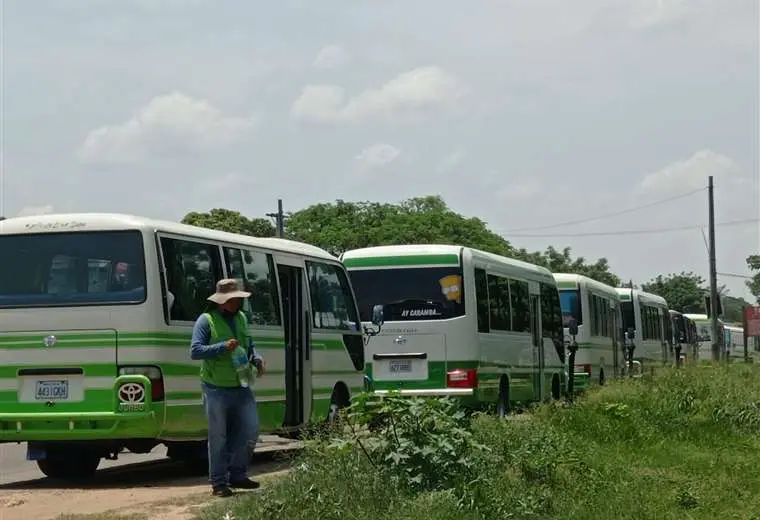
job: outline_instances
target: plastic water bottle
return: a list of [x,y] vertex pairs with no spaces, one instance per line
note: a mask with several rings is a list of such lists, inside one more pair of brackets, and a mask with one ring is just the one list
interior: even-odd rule
[[232,362],[237,374],[241,386],[245,388],[249,387],[250,366],[246,352],[242,347],[238,346],[232,353]]

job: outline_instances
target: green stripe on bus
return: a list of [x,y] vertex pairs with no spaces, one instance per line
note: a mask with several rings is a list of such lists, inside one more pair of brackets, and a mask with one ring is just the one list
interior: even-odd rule
[[[167,337],[160,333],[119,333],[118,336],[113,334],[56,334],[56,344],[50,347],[45,347],[41,334],[21,336],[0,336],[0,348],[9,349],[46,348],[50,349],[61,348],[135,348],[144,347],[189,348],[190,344],[190,335]],[[263,350],[274,349],[281,350],[285,348],[284,338],[275,336],[265,336],[253,335],[252,339],[257,348]],[[316,350],[346,350],[342,339],[312,336],[312,348]],[[319,330],[314,332],[319,335]]]
[[573,281],[558,281],[557,284],[558,289],[576,289],[579,287],[578,286],[577,282]]
[[343,263],[347,268],[358,267],[384,267],[403,266],[426,265],[459,265],[459,256],[455,254],[439,254],[435,255],[382,256],[344,259]]

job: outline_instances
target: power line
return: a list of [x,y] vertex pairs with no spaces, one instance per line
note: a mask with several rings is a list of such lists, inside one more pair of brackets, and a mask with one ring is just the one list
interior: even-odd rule
[[[597,232],[566,234],[523,234],[501,233],[509,238],[519,237],[524,238],[554,238],[604,236],[618,236],[648,234],[655,234],[701,229],[706,225],[691,225],[678,227],[629,230],[607,231]],[[717,223],[716,226],[730,226],[760,222],[757,217],[752,219],[747,219]]]
[[519,232],[524,231],[529,231],[561,227],[589,222],[609,217],[621,215],[636,211],[657,205],[687,197],[706,190],[707,188],[703,187],[676,196],[656,201],[650,203],[596,216],[572,221],[567,221],[554,224],[515,229],[506,231],[505,233]]
[[735,274],[731,273],[722,273],[718,272],[717,275],[719,276],[730,277],[741,278],[750,280],[754,278],[753,276]]

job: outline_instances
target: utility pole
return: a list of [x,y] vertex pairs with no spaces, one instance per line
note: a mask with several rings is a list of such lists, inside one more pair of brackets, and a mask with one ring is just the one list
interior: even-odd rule
[[712,347],[713,361],[720,361],[721,357],[718,321],[718,311],[719,307],[718,302],[715,239],[715,216],[714,199],[713,176],[709,176],[708,193],[709,219],[709,269],[710,291],[710,303],[712,330]]
[[283,208],[282,199],[278,199],[278,211],[275,213],[267,213],[266,216],[275,218],[276,224],[276,236],[280,238],[284,238],[284,215]]

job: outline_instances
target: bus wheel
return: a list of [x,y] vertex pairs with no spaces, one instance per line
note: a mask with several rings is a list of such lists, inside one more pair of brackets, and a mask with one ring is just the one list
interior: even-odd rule
[[600,369],[599,378],[599,385],[604,387],[606,380],[604,372],[604,368]]
[[499,418],[503,418],[507,416],[511,411],[510,404],[510,400],[509,383],[507,378],[504,376],[501,380],[499,390],[499,395],[497,403],[497,415]]
[[70,446],[66,447],[48,447],[45,459],[37,461],[39,469],[48,477],[53,479],[72,480],[81,480],[93,477],[100,463],[101,458],[99,454],[85,449],[79,449]]

